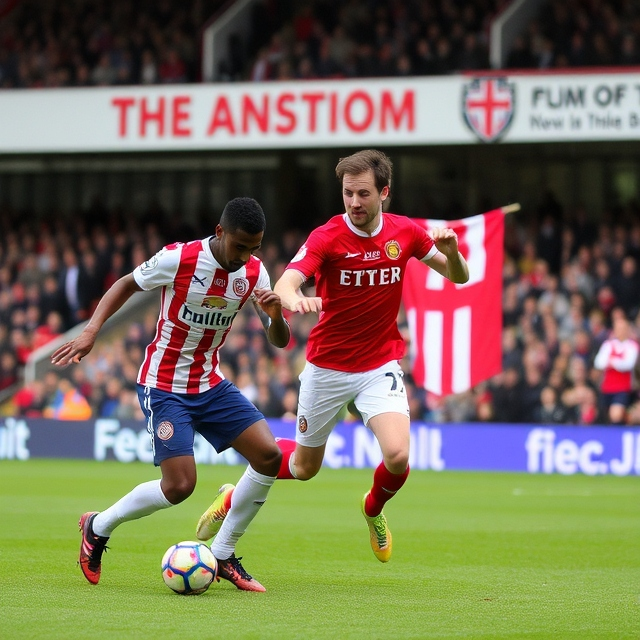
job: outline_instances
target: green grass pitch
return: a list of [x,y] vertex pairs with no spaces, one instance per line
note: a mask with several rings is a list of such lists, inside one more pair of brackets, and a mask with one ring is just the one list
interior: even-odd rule
[[198,487],[191,498],[179,506],[121,526],[112,537],[99,586],[87,584],[76,564],[79,541],[77,521],[83,511],[104,509],[138,483],[159,476],[152,465],[105,462],[32,460],[27,462],[0,461],[0,638],[19,638],[138,638],[325,639],[476,638],[573,639],[640,638],[640,477],[551,476],[516,474],[413,472],[403,490],[385,509],[394,537],[394,556],[388,564],[379,563],[370,550],[367,530],[360,512],[360,499],[369,486],[372,470],[324,470],[310,482],[277,481],[264,507],[237,548],[247,569],[267,587],[266,594],[240,592],[223,580],[198,597],[178,596],[165,587],[160,574],[160,559],[170,544],[194,537],[195,524],[222,482],[238,480],[241,467],[200,466]]

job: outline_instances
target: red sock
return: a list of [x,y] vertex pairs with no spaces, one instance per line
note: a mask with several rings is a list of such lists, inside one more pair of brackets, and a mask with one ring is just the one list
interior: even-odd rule
[[370,517],[374,517],[380,514],[385,503],[394,496],[397,491],[403,486],[409,474],[409,465],[403,474],[392,474],[385,466],[383,462],[374,470],[373,485],[368,494],[365,503],[365,513]]
[[295,450],[296,444],[295,440],[277,438],[276,443],[283,453],[283,456],[280,468],[276,477],[278,479],[296,479],[291,473],[289,466],[290,457]]

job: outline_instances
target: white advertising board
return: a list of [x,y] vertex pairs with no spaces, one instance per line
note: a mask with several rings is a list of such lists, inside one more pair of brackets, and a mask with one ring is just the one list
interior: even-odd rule
[[464,76],[289,82],[175,85],[96,88],[9,90],[0,91],[0,153],[126,151],[211,150],[318,147],[500,143],[521,143],[640,139],[640,70],[622,73],[546,74]]

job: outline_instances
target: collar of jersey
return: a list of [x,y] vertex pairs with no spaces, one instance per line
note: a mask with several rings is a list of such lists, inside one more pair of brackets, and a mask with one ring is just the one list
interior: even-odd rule
[[223,268],[222,267],[215,258],[213,254],[211,248],[210,243],[211,239],[215,236],[208,236],[203,242],[203,247],[205,251],[205,252],[214,263],[216,265],[221,268]]
[[355,234],[361,237],[372,237],[378,235],[382,229],[384,216],[382,212],[379,224],[373,232],[369,234],[360,230],[352,224],[346,212],[343,215],[343,219],[350,230]]

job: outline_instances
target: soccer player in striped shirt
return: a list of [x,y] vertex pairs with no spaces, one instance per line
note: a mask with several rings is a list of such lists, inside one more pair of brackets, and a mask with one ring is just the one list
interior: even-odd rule
[[[335,171],[341,184],[345,213],[335,216],[312,232],[275,286],[285,308],[298,313],[318,313],[318,322],[310,333],[307,346],[307,363],[301,375],[296,440],[279,439],[278,444],[283,451],[283,461],[277,478],[307,480],[317,474],[321,467],[328,438],[344,406],[353,402],[381,446],[383,460],[374,472],[372,488],[363,496],[361,508],[368,527],[373,553],[382,563],[391,558],[392,538],[382,509],[384,505],[402,487],[409,473],[410,424],[408,403],[399,362],[404,354],[405,344],[396,324],[401,299],[403,278],[408,260],[414,256],[454,283],[465,283],[469,279],[468,265],[458,250],[457,236],[452,229],[436,228],[430,233],[404,216],[383,212],[383,202],[389,197],[393,164],[383,152],[367,149],[340,160]],[[226,534],[226,499],[234,493],[229,484],[199,521],[196,534],[202,540],[218,532],[216,541]],[[310,278],[315,278],[316,296],[306,298],[299,289]]]
[[219,352],[238,312],[249,300],[258,312],[269,340],[274,346],[285,347],[290,339],[289,327],[283,316],[280,297],[272,291],[269,276],[263,264],[254,254],[260,248],[266,224],[262,207],[252,198],[236,198],[227,203],[213,236],[200,240],[169,245],[118,281],[106,292],[80,336],[59,348],[52,356],[52,363],[61,366],[79,362],[92,349],[100,327],[136,292],[162,288],[159,318],[155,337],[148,347],[138,375],[138,394],[152,442],[155,466],[160,466],[162,478],[141,484],[103,512],[86,512],[79,521],[82,538],[79,563],[87,581],[97,585],[101,572],[101,558],[109,537],[117,526],[182,502],[193,492],[196,482],[196,468],[193,445],[195,432],[199,432],[219,452],[232,447],[248,460],[249,465],[234,491],[231,544],[211,548],[218,561],[218,574],[243,590],[264,591],[264,587],[244,570],[234,552],[236,543],[265,501],[281,464],[282,455],[263,416],[220,371]]

